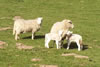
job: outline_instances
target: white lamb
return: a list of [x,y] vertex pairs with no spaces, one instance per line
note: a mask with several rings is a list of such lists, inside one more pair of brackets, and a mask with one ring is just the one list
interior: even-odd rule
[[76,42],[76,43],[78,47],[78,51],[82,50],[83,49],[82,40],[82,36],[78,34],[72,34],[72,32],[70,31],[67,32],[67,37],[66,38],[68,42],[67,50],[68,50],[71,43],[72,42]]
[[19,38],[18,34],[19,35],[21,33],[32,32],[32,41],[34,38],[35,31],[36,33],[40,28],[42,21],[42,19],[44,18],[40,17],[35,19],[29,20],[20,19],[20,18],[15,20],[14,22],[13,35],[15,35],[15,40],[18,40]]
[[57,41],[56,42],[57,49],[59,49],[61,44],[61,38],[62,40],[61,34],[62,36],[63,31],[59,31],[59,33],[58,34],[54,33],[49,33],[45,34],[45,47],[48,48],[49,48],[49,45],[48,45],[51,40]]

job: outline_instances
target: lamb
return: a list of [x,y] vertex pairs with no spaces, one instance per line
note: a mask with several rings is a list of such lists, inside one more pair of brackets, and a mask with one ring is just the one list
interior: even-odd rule
[[82,50],[83,49],[82,40],[82,36],[78,34],[73,34],[71,33],[73,32],[69,31],[68,30],[66,39],[68,42],[67,50],[68,50],[71,43],[72,42],[76,42],[76,43],[78,47],[78,51]]
[[45,47],[48,48],[49,48],[49,45],[48,45],[51,40],[57,41],[56,42],[57,49],[59,49],[61,44],[61,40],[62,40],[61,36],[63,32],[64,31],[59,31],[59,33],[58,34],[54,33],[49,33],[45,34]]
[[35,31],[36,32],[40,29],[42,21],[43,18],[41,17],[38,18],[30,20],[26,20],[22,19],[19,18],[14,21],[13,34],[14,36],[15,34],[15,40],[18,40],[19,38],[19,36],[18,35],[22,33],[31,32],[32,32],[32,41],[34,38]]
[[74,25],[73,25],[71,20],[65,19],[64,20],[60,22],[56,22],[55,25],[54,23],[51,29],[50,33],[58,33],[59,30],[63,30],[64,31],[62,35],[62,37],[64,37],[66,33],[66,31],[67,31],[72,28],[74,28]]

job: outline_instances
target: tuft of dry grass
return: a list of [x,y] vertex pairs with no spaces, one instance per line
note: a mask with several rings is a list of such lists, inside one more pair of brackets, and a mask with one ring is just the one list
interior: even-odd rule
[[62,56],[74,56],[76,58],[84,59],[88,59],[89,57],[88,56],[84,56],[73,53],[69,53],[67,54],[62,54]]

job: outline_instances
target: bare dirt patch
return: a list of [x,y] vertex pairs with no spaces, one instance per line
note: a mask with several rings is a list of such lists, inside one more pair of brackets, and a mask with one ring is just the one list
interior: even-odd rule
[[0,17],[0,19],[12,19],[9,17]]
[[28,46],[21,43],[16,43],[16,47],[19,49],[23,49],[26,50],[29,49],[27,50],[33,49],[33,46]]
[[82,58],[86,59],[90,58],[87,56],[77,55],[73,57],[78,58],[82,59]]
[[1,31],[12,29],[11,27],[3,27],[5,28],[0,28],[0,32]]
[[42,60],[38,58],[34,58],[30,60],[33,62],[40,61]]
[[58,65],[40,65],[40,67],[58,67]]
[[67,54],[62,54],[62,56],[74,56],[76,58],[85,59],[89,59],[89,57],[87,56],[80,55],[73,53],[69,53]]
[[7,46],[9,45],[5,42],[1,41],[0,42],[0,49],[3,49]]

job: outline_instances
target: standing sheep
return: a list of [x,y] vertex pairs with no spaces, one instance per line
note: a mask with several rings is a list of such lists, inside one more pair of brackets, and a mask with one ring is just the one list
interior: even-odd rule
[[54,33],[49,33],[45,34],[45,47],[48,48],[49,48],[49,45],[48,45],[51,39],[52,40],[56,41],[57,50],[58,48],[59,50],[61,43],[62,37],[61,36],[63,32],[64,31],[59,31],[59,33],[58,34]]
[[78,47],[78,51],[82,50],[83,47],[82,42],[82,36],[78,34],[73,34],[71,33],[73,32],[69,31],[68,30],[66,39],[68,42],[67,50],[68,50],[71,43],[72,42],[76,42],[76,43]]
[[13,35],[15,35],[15,40],[18,40],[19,39],[18,35],[21,33],[32,32],[32,41],[34,38],[35,31],[36,33],[40,28],[42,21],[43,18],[41,17],[38,18],[30,20],[18,19],[17,18],[14,22]]

